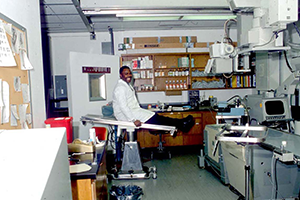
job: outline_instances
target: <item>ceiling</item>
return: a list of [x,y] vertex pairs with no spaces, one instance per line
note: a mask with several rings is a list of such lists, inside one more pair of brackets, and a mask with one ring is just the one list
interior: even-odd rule
[[[158,13],[161,15],[167,15],[169,16],[174,15],[178,16],[187,14],[191,15],[196,14],[232,14],[228,6],[223,6],[225,5],[210,7],[205,6],[181,7],[151,7],[153,8],[145,7],[132,8],[127,6],[127,8],[117,7],[110,8],[107,6],[104,8],[105,14],[92,15],[91,12],[99,10],[99,6],[95,8],[82,9],[78,0],[41,0],[40,8],[41,8],[41,28],[48,33],[64,33],[85,32],[89,32],[92,34],[96,32],[107,32],[109,27],[115,31],[156,30],[187,30],[204,29],[223,28],[225,20],[183,20],[181,16],[178,20],[138,21],[139,22],[125,21],[123,17],[117,17],[118,13],[134,13],[149,14],[149,12]],[[218,0],[209,0],[213,2]],[[89,10],[90,14],[86,14]]]

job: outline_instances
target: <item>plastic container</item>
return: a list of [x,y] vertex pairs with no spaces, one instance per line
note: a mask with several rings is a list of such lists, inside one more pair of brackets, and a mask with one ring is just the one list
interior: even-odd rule
[[125,186],[119,185],[121,186],[112,185],[112,186],[109,193],[110,193],[110,200],[138,200],[142,198],[143,193],[142,188],[138,187],[140,186],[133,185],[129,185]]
[[66,129],[67,144],[68,143],[72,143],[73,139],[73,118],[71,117],[61,117],[57,118],[49,118],[44,121],[44,123],[50,125],[50,127],[65,127]]

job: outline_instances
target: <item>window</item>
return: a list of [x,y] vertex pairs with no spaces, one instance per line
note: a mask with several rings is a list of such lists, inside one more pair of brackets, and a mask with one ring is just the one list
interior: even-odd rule
[[106,100],[106,78],[105,74],[89,74],[89,100],[92,101],[97,101]]

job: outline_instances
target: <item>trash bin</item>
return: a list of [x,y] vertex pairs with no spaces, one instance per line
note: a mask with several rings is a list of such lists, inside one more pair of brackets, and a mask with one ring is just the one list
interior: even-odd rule
[[104,127],[91,127],[95,129],[96,137],[98,137],[99,140],[107,140],[107,129]]
[[73,121],[72,123],[73,118],[71,117],[59,117],[57,118],[49,118],[44,121],[45,124],[49,124],[51,128],[52,127],[65,127],[66,129],[67,144],[68,143],[72,143],[73,139],[73,125],[72,127]]
[[109,193],[110,193],[110,200],[137,200],[141,199],[141,198],[143,194],[142,188],[138,187],[140,186],[132,185],[123,186],[121,185],[112,185],[112,186]]

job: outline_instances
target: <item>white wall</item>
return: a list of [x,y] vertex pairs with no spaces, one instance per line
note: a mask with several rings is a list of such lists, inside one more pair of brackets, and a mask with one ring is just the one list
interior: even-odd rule
[[[51,62],[53,75],[66,75],[67,66],[67,59],[69,52],[73,51],[74,52],[88,53],[97,54],[101,54],[101,42],[110,42],[110,34],[107,32],[102,32],[100,33],[96,33],[96,40],[90,40],[90,36],[89,33],[58,34],[50,34],[50,46]],[[118,44],[123,43],[123,37],[138,37],[171,36],[197,36],[198,42],[209,42],[220,41],[222,38],[224,33],[223,29],[216,29],[212,30],[191,30],[187,31],[183,30],[169,31],[134,31],[118,32],[114,32],[114,46],[116,55],[126,54],[124,51],[118,51],[117,49]],[[236,31],[232,30],[230,35],[235,42],[236,39]]]
[[111,68],[111,73],[108,73],[105,75],[107,88],[114,88],[119,76],[118,75],[119,66],[118,65],[119,60],[117,56],[107,55],[103,55],[99,56],[99,54],[85,53],[70,52],[70,59],[67,76],[68,89],[69,109],[70,116],[74,117],[73,118],[73,126],[74,138],[89,139],[89,131],[88,133],[89,126],[83,126],[80,120],[81,116],[88,114],[93,114],[100,115],[102,106],[107,104],[110,101],[112,101],[112,89],[106,92],[107,97],[105,100],[97,101],[90,101],[89,98],[88,73],[82,73],[82,66],[107,67]]
[[[68,58],[71,51],[84,53],[97,54],[101,54],[101,42],[110,42],[110,36],[109,32],[102,32],[100,33],[96,33],[96,40],[90,40],[89,33],[59,34],[50,34],[51,54],[51,62],[53,75],[63,75],[67,74]],[[175,31],[136,31],[114,32],[114,46],[116,55],[120,56],[126,52],[117,50],[117,45],[123,42],[123,37],[138,37],[171,36],[197,36],[197,42],[211,42],[220,41],[223,37],[224,32],[223,29],[216,29],[212,30],[193,30],[185,31],[187,30]],[[187,102],[188,100],[187,92],[183,92],[183,96],[166,96],[164,92],[154,92],[149,95],[149,93],[138,93],[138,96],[140,103],[156,103],[158,99],[163,102]],[[252,93],[252,90],[247,89],[247,90],[240,89],[238,90],[232,90],[232,92],[221,90],[214,91],[208,90],[204,91],[207,99],[210,95],[217,96],[221,100],[226,100],[237,93],[241,95]],[[236,42],[236,31],[232,30],[230,33],[231,38]],[[113,88],[108,88],[108,90],[113,90]]]
[[28,52],[29,59],[34,68],[34,69],[30,71],[31,96],[32,102],[33,127],[36,128],[40,127],[44,127],[44,121],[46,118],[45,110],[44,89],[43,69],[42,58],[41,34],[40,21],[40,0],[0,0],[0,12],[9,18],[22,26],[26,28],[27,32]]

